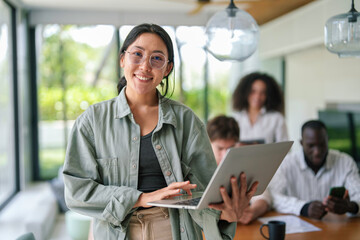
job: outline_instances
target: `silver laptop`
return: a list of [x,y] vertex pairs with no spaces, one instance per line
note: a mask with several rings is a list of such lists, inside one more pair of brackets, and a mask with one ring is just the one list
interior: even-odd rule
[[293,144],[293,141],[288,141],[276,143],[251,145],[234,148],[229,149],[226,155],[217,168],[204,192],[193,192],[191,196],[185,195],[175,197],[157,201],[148,202],[148,205],[171,208],[196,209],[204,209],[211,203],[219,203],[223,201],[219,190],[222,185],[226,188],[229,194],[231,191],[230,179],[232,175],[238,177],[242,171],[246,173],[248,187],[257,180],[259,184],[255,195],[259,195],[263,193],[279,166]]

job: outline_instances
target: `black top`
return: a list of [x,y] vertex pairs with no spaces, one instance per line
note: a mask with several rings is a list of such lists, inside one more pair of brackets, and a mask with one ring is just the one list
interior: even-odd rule
[[156,155],[152,145],[151,139],[153,132],[141,137],[140,148],[139,166],[138,185],[138,190],[144,192],[150,192],[166,187],[167,185]]

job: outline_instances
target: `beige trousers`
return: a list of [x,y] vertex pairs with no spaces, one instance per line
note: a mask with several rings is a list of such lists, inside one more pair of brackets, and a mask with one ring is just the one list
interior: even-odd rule
[[141,210],[134,212],[131,218],[129,227],[130,231],[129,230],[131,240],[171,240],[172,238],[171,225],[169,217],[168,208],[153,207],[153,208]]

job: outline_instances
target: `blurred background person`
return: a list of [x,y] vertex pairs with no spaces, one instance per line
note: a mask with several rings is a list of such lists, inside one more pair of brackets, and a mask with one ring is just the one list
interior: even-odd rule
[[284,141],[288,140],[288,135],[286,123],[283,115],[284,111],[284,105],[283,94],[281,89],[274,78],[264,73],[254,72],[243,77],[240,81],[233,94],[232,100],[234,113],[233,116],[238,123],[241,130],[240,137],[242,143],[268,143]]
[[239,136],[240,132],[239,127],[235,119],[231,117],[228,117],[224,115],[219,115],[208,121],[207,126],[207,133],[208,133],[217,164],[223,159],[228,149],[236,146],[239,141]]
[[[207,133],[208,133],[217,164],[219,164],[226,154],[226,153],[229,148],[242,146],[239,142],[240,129],[236,121],[233,117],[229,117],[224,115],[218,115],[208,121],[207,126]],[[261,216],[271,209],[271,196],[267,188],[262,195],[255,196],[251,199],[249,207],[245,209],[244,213],[239,221],[244,224],[247,224]]]
[[[301,141],[302,149],[288,154],[280,166],[273,179],[270,186],[274,207],[278,212],[299,215],[316,219],[321,219],[328,212],[339,214],[347,213],[351,215],[360,215],[359,207],[360,205],[360,176],[355,162],[352,157],[345,153],[328,148],[328,138],[327,129],[324,123],[318,120],[312,120],[303,124],[301,129],[302,139]],[[346,189],[344,195],[340,196],[329,196],[329,192],[332,187],[343,187]]]

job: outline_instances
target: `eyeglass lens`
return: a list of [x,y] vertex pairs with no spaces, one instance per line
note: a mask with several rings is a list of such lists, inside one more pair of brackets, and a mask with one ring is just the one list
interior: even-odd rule
[[[166,56],[160,53],[152,53],[150,56],[149,60],[151,67],[155,68],[160,69],[164,67],[167,61],[166,60]],[[130,60],[133,64],[141,64],[146,58],[145,54],[143,51],[139,50],[133,50],[135,51],[128,51]]]

